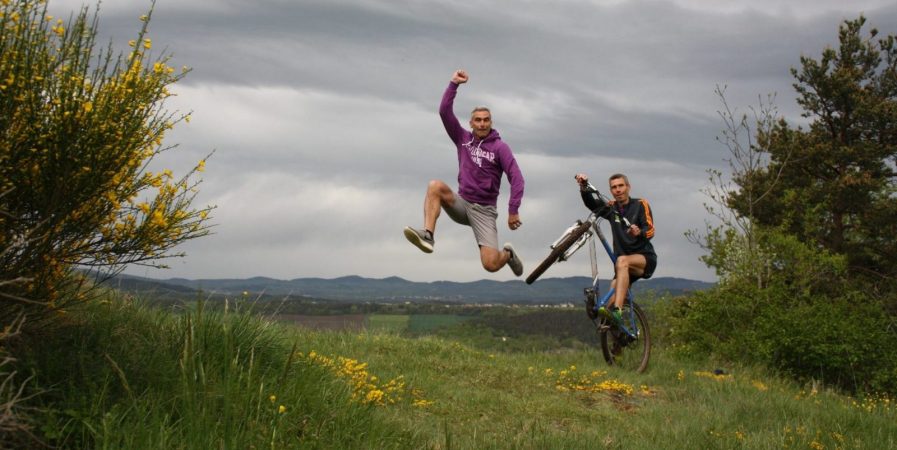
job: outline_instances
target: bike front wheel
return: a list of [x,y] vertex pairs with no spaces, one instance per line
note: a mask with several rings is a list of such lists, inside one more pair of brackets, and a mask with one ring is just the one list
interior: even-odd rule
[[616,366],[641,373],[647,368],[650,355],[651,341],[647,318],[645,314],[639,306],[633,302],[629,302],[623,307],[622,316],[628,332],[608,323],[607,319],[599,319],[598,328],[603,356],[608,365]]
[[574,228],[563,236],[558,243],[549,254],[530,274],[525,280],[527,284],[531,284],[537,279],[569,249],[591,226],[591,221],[586,221]]

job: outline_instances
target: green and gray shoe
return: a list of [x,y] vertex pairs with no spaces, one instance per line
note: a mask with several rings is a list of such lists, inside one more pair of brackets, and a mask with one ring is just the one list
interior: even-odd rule
[[620,326],[623,326],[623,321],[622,312],[619,308],[615,308],[611,310],[611,316],[615,323]]
[[612,307],[608,308],[603,306],[598,309],[598,314],[603,317],[607,320],[619,326],[623,325],[622,311],[616,307]]

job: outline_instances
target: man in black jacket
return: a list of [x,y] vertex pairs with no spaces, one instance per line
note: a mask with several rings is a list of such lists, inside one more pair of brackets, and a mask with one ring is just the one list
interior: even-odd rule
[[575,177],[580,186],[583,202],[587,208],[608,220],[611,226],[613,237],[613,248],[616,255],[615,276],[612,286],[616,289],[613,300],[608,310],[599,309],[600,314],[611,317],[619,323],[621,318],[620,310],[627,295],[630,284],[640,278],[651,278],[656,267],[657,258],[650,240],[655,236],[653,218],[648,200],[630,197],[630,185],[627,176],[618,173],[609,177],[609,187],[613,200],[605,204],[599,203],[593,194],[584,190],[588,182],[588,175],[578,173]]

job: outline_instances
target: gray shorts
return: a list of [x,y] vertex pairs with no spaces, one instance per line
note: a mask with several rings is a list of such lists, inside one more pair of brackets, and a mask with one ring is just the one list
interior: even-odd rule
[[473,230],[477,244],[480,246],[498,249],[498,239],[496,221],[498,216],[496,207],[489,205],[483,205],[466,201],[458,195],[454,193],[454,201],[452,206],[446,206],[443,208],[449,216],[457,223],[464,225],[470,226]]

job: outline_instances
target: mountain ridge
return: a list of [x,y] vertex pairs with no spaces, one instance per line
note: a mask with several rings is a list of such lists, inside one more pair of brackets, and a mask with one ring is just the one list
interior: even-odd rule
[[[150,291],[154,289],[184,293],[184,289],[197,293],[210,293],[228,296],[239,296],[246,292],[256,295],[288,296],[346,301],[441,301],[459,303],[551,303],[581,301],[583,288],[591,286],[591,278],[582,276],[545,278],[527,286],[522,280],[501,281],[484,279],[465,282],[442,280],[427,282],[415,282],[396,276],[381,278],[367,278],[356,275],[350,275],[333,278],[308,277],[285,280],[259,276],[249,278],[195,279],[179,278],[157,279],[121,274],[113,282],[122,291]],[[658,277],[647,280],[641,280],[633,285],[633,292],[637,295],[649,292],[658,294],[677,295],[710,288],[716,283],[673,277]],[[606,292],[609,288],[609,280],[600,280],[600,292]]]

